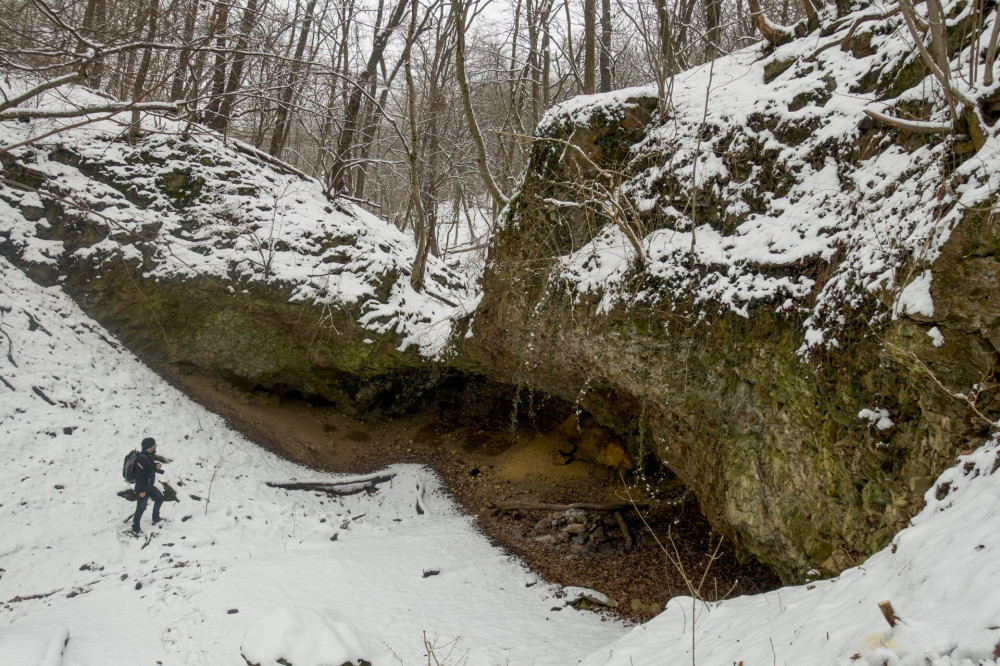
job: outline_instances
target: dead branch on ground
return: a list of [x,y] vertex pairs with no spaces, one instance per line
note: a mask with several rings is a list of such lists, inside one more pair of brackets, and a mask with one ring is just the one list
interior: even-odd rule
[[334,482],[266,482],[268,487],[290,490],[323,492],[330,496],[348,496],[374,489],[377,485],[392,480],[396,475],[392,473],[357,478]]
[[490,506],[490,513],[496,517],[515,510],[526,511],[539,511],[562,512],[572,510],[618,512],[632,509],[647,509],[652,507],[649,503],[617,503],[613,504],[589,503],[558,504],[525,502],[506,502]]

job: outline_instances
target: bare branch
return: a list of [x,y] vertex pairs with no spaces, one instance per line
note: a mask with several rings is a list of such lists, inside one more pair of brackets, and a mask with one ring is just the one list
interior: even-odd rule
[[870,109],[863,109],[864,113],[878,122],[886,124],[906,132],[920,134],[953,134],[956,130],[951,124],[919,121],[896,118],[880,112]]
[[142,112],[148,111],[177,113],[182,105],[177,103],[153,102],[144,102],[142,103],[115,103],[71,109],[11,109],[0,111],[0,121],[51,118],[70,118],[102,113],[118,114],[125,111]]
[[13,98],[4,101],[0,106],[0,113],[6,110],[17,106],[49,90],[65,84],[79,83],[84,79],[78,70],[77,72],[46,81]]

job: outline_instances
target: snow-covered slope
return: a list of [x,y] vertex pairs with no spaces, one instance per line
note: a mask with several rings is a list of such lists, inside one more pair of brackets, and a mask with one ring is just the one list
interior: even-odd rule
[[[973,153],[967,139],[899,132],[871,120],[866,111],[913,119],[913,108],[926,109],[927,120],[946,125],[950,121],[933,76],[919,70],[920,58],[897,10],[880,15],[867,4],[823,35],[818,32],[765,53],[760,44],[681,73],[672,79],[666,122],[654,123],[643,140],[632,148],[616,216],[623,224],[608,224],[586,245],[558,260],[551,282],[599,297],[599,310],[609,310],[619,303],[692,300],[707,311],[727,310],[744,315],[761,304],[801,317],[803,352],[816,345],[838,346],[837,335],[853,310],[888,292],[871,323],[907,313],[927,315],[928,290],[924,287],[914,303],[899,295],[908,284],[931,278],[918,269],[933,264],[952,230],[971,211],[994,204],[1000,191],[1000,134],[994,113],[984,121],[985,144]],[[593,117],[616,118],[631,97],[657,98],[656,86],[574,98],[550,110],[538,126],[540,136],[565,136],[572,127],[587,128]],[[964,78],[973,48],[960,49],[952,58],[953,83],[974,103],[1000,99],[1000,81],[988,86]],[[961,32],[975,4],[958,0],[944,3],[951,31]],[[636,276],[636,251],[625,230],[635,235],[646,262]],[[1000,17],[991,10],[982,28],[987,35]]]
[[[143,114],[142,125],[147,131],[134,146],[126,140],[127,114],[111,117],[93,113],[92,122],[78,126],[80,118],[0,122],[0,148],[14,147],[5,159],[9,181],[0,185],[0,240],[19,261],[54,267],[83,260],[120,266],[122,256],[149,279],[208,278],[241,290],[248,284],[273,283],[288,293],[290,300],[352,310],[360,325],[375,335],[396,336],[402,349],[414,345],[427,356],[439,356],[451,331],[450,316],[474,306],[475,294],[468,289],[468,279],[429,256],[425,290],[417,294],[408,283],[416,248],[411,237],[353,204],[328,200],[319,182],[296,175],[244,143],[222,140],[216,133],[157,115]],[[46,109],[80,108],[107,101],[82,87],[68,86],[44,94],[33,102]],[[7,95],[16,94],[29,83],[11,75],[1,91]],[[64,242],[54,227],[82,229],[90,225],[94,231],[72,234],[72,242]],[[12,186],[15,180],[28,185],[28,190]]]
[[[393,466],[394,478],[366,492],[339,499],[266,486],[266,481],[339,480],[285,462],[247,442],[218,418],[190,402],[135,359],[56,288],[42,289],[0,258],[0,623],[0,662],[3,666],[144,664],[244,666],[240,645],[265,658],[285,641],[298,647],[327,644],[380,665],[426,663],[424,638],[438,646],[440,656],[468,657],[468,664],[571,664],[624,631],[622,625],[565,606],[554,590],[494,548],[457,511],[428,470],[413,466]],[[145,436],[154,436],[167,463],[163,480],[176,490],[180,501],[164,503],[165,524],[151,529],[148,509],[142,525],[152,538],[137,540],[123,534],[134,505],[115,494],[126,488],[119,472],[123,456]],[[306,639],[294,639],[294,630],[313,626]],[[327,663],[316,655],[295,665]],[[65,636],[70,637],[61,660],[58,656]]]

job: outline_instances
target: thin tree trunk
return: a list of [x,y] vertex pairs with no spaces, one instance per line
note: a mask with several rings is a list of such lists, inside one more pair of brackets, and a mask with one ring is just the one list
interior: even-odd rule
[[681,54],[685,51],[685,47],[688,41],[688,29],[692,22],[692,19],[696,5],[696,0],[687,0],[682,6],[681,16],[680,20],[674,22],[674,28],[672,38],[672,52],[674,55],[674,67],[673,74],[685,68]]
[[355,84],[344,112],[344,122],[339,138],[337,152],[330,189],[333,192],[345,191],[345,184],[351,151],[357,131],[363,93],[369,82],[376,75],[378,65],[394,31],[402,22],[409,0],[399,0],[385,27],[376,37],[366,67]]
[[595,91],[595,59],[596,37],[596,0],[584,0],[584,93],[592,95]]
[[213,127],[216,123],[225,87],[226,79],[226,39],[229,10],[229,0],[219,0],[216,4],[215,16],[213,22],[216,38],[216,49],[212,80],[211,97],[205,111],[203,121]]
[[666,0],[655,0],[657,13],[657,19],[659,35],[659,57],[660,61],[658,69],[662,76],[671,76],[677,73],[677,65],[675,55],[672,25],[670,17],[670,7]]
[[411,197],[415,213],[413,222],[416,251],[410,278],[411,287],[419,293],[423,290],[425,277],[428,249],[426,218],[421,195],[418,156],[418,136],[416,112],[416,94],[411,61],[413,43],[415,39],[418,3],[413,1],[409,29],[404,54],[404,68],[408,94],[409,136],[408,156],[410,177]]
[[[106,30],[107,26],[107,11],[106,0],[89,0],[86,8],[82,32],[85,37],[95,42],[102,43],[107,40]],[[104,71],[104,57],[97,55],[88,66],[86,84],[93,89],[100,89]]]
[[566,24],[565,28],[567,33],[566,40],[567,59],[578,86],[583,90],[583,81],[579,74],[578,65],[578,59],[573,50],[573,41],[572,24],[569,0],[563,0],[563,5]]
[[737,26],[738,30],[737,35],[738,38],[752,38],[754,34],[755,29],[752,17],[750,15],[749,11],[744,4],[746,0],[736,0],[735,4],[737,12]]
[[230,70],[222,102],[218,113],[211,127],[222,132],[226,130],[231,119],[232,110],[235,103],[236,93],[242,83],[243,71],[246,59],[245,53],[249,40],[250,34],[253,30],[257,19],[257,12],[258,0],[247,0],[241,19],[239,33],[234,51],[233,60]]
[[297,82],[299,70],[311,28],[316,0],[309,0],[305,11],[305,15],[293,60],[289,68],[288,79],[278,106],[275,127],[270,146],[269,153],[279,158],[286,144],[290,127],[291,104]]
[[528,55],[526,63],[526,70],[530,79],[530,109],[531,127],[536,127],[539,119],[540,93],[540,70],[538,48],[539,37],[538,30],[538,20],[539,8],[534,0],[526,0],[526,13],[528,32]]
[[721,24],[721,0],[705,0],[705,16],[707,32],[706,35],[707,40],[705,48],[706,56],[706,60],[713,60],[720,56]]
[[[146,81],[152,58],[152,47],[146,47],[143,52],[132,90],[132,102],[139,102],[149,95],[149,91],[145,90]],[[147,21],[148,28],[145,38],[147,42],[153,42],[156,35],[158,16],[158,0],[150,0]],[[131,115],[131,123],[129,129],[129,141],[136,141],[141,131],[140,124],[141,113],[134,109]]]
[[611,0],[602,0],[600,59],[600,92],[610,92],[612,88],[611,56],[612,42],[612,33]]
[[170,95],[170,101],[178,101],[184,97],[184,87],[186,75],[190,70],[191,46],[193,41],[199,4],[198,0],[187,0],[187,9],[185,13],[183,33],[183,45],[178,55],[178,65],[174,73]]
[[[375,140],[381,121],[381,112],[372,105],[371,114],[363,132],[360,144],[361,150],[359,157],[363,160],[369,158],[371,147]],[[355,198],[364,199],[367,182],[367,171],[362,164],[357,169],[357,175],[355,187]],[[379,95],[378,106],[384,108],[388,98],[389,89],[386,85]],[[374,94],[376,82],[372,79],[370,93]]]
[[[520,83],[514,73],[520,71],[520,66],[518,62],[518,50],[520,38],[520,29],[521,11],[523,0],[516,0],[514,15],[514,23],[511,38],[511,48],[510,63],[508,75],[509,79],[509,99],[513,105],[518,96]],[[467,0],[462,0],[463,4],[462,18],[463,22],[466,12],[464,4]],[[462,48],[463,54],[463,68],[464,66],[464,48]],[[464,23],[459,27],[464,30],[465,26]],[[464,46],[464,34],[461,38]]]
[[502,192],[494,179],[489,167],[485,144],[474,114],[465,67],[465,45],[466,15],[465,6],[462,0],[451,0],[457,34],[455,54],[456,74],[459,85],[468,128],[476,150],[477,166],[482,180],[491,198],[499,207],[506,204],[508,197]]
[[551,77],[551,55],[550,51],[551,41],[551,33],[550,29],[552,2],[546,2],[546,9],[542,25],[543,32],[541,45],[542,65],[542,107],[547,110],[551,104],[550,99]]
[[994,66],[998,49],[998,43],[1000,43],[1000,6],[998,6],[995,13],[993,26],[987,49],[983,82],[986,87],[992,86],[994,77]]

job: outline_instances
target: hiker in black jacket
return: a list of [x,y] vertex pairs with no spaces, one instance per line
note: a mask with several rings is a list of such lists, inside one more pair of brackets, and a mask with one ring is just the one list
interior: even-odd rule
[[146,508],[149,497],[153,498],[153,506],[152,521],[154,525],[160,521],[160,508],[164,498],[162,492],[154,486],[157,473],[163,473],[161,464],[155,462],[154,457],[156,449],[156,441],[152,438],[148,437],[142,440],[140,453],[136,456],[134,464],[135,476],[135,489],[137,496],[137,504],[133,520],[132,531],[136,534],[141,534],[140,523],[142,515]]

